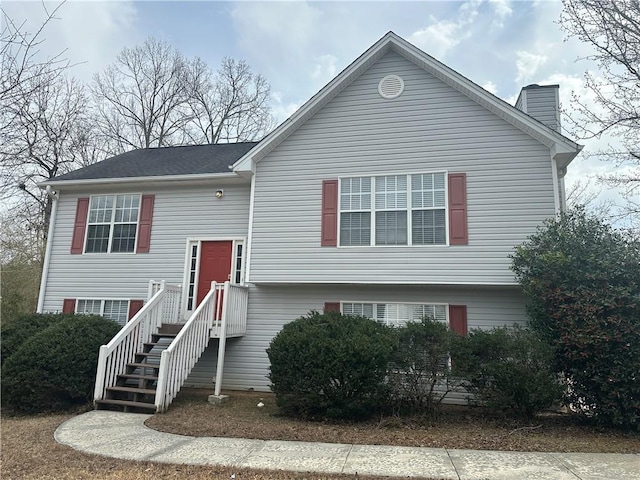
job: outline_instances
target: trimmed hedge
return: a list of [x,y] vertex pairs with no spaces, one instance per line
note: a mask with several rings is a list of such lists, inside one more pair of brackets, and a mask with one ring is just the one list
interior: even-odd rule
[[449,355],[453,344],[456,340],[457,334],[449,329],[448,325],[430,318],[426,318],[418,322],[409,322],[405,325],[396,329],[398,337],[398,345],[393,355],[392,363],[388,376],[393,392],[397,407],[401,410],[426,414],[434,418],[440,405],[450,392],[460,385],[460,380],[452,375],[449,365]]
[[267,352],[271,364],[269,377],[278,407],[283,414],[309,419],[360,419],[368,417],[379,411],[386,402],[389,390],[385,382],[386,371],[396,342],[396,337],[392,329],[373,320],[359,316],[347,316],[333,312],[322,314],[314,311],[287,324],[271,342]]
[[2,340],[0,345],[1,365],[21,347],[24,342],[43,330],[67,317],[67,315],[53,314],[31,314],[18,317],[10,322],[4,323],[0,326],[0,333]]
[[515,326],[495,329],[488,331],[474,330],[466,337],[461,337],[457,340],[453,360],[453,367],[456,374],[464,377],[463,386],[476,397],[469,401],[482,403],[487,406],[513,415],[529,417],[559,401],[562,397],[563,388],[553,367],[554,351],[552,347],[540,339],[535,332]]
[[26,341],[10,356],[2,367],[2,404],[22,413],[36,413],[66,410],[89,402],[92,397],[97,365],[99,347],[107,343],[121,328],[116,322],[102,317],[81,315],[65,315],[58,321],[36,334]]

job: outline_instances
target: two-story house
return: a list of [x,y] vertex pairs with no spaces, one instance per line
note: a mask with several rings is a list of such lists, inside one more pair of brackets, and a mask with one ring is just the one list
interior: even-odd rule
[[[522,295],[510,269],[510,253],[546,219],[563,209],[565,169],[582,148],[560,133],[557,86],[525,86],[515,108],[391,32],[379,40],[261,142],[160,148],[131,151],[44,183],[54,201],[38,311],[93,312],[119,320],[125,327],[101,353],[96,390],[97,401],[137,407],[145,398],[158,411],[165,409],[182,384],[211,386],[215,376],[216,388],[268,390],[267,346],[284,324],[314,309],[360,314],[394,325],[429,314],[459,331],[526,322]],[[161,323],[187,323],[174,340],[177,330],[157,330]]]

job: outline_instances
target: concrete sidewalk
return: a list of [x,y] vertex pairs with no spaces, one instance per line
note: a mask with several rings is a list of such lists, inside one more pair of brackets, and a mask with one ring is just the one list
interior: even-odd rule
[[124,459],[183,464],[219,465],[263,469],[318,472],[329,474],[349,474],[409,477],[431,477],[456,480],[541,480],[545,479],[618,480],[640,480],[640,454],[532,453],[461,450],[409,447],[358,445],[182,436],[155,431],[146,427],[143,422],[151,415],[101,411],[93,411],[67,420],[55,432],[55,440],[83,452]]

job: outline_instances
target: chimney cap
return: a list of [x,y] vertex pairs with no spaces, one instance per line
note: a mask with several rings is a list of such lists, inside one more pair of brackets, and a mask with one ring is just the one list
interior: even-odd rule
[[543,85],[535,84],[531,84],[524,87],[522,87],[522,90],[534,89],[541,88],[559,88],[559,84]]

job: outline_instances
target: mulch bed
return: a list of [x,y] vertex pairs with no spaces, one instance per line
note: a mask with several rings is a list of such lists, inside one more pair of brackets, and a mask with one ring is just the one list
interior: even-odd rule
[[[441,415],[435,422],[425,418],[391,416],[378,418],[362,423],[305,422],[279,416],[273,394],[249,392],[229,392],[230,402],[219,405],[207,404],[207,398],[213,391],[201,389],[183,389],[167,412],[153,416],[146,423],[150,428],[171,433],[195,436],[216,436],[273,440],[317,441],[333,443],[389,445],[508,451],[632,453],[640,453],[640,434],[601,429],[582,423],[574,414],[546,413],[529,420],[506,418],[476,407],[445,406]],[[258,402],[265,404],[262,408],[257,407]]]

